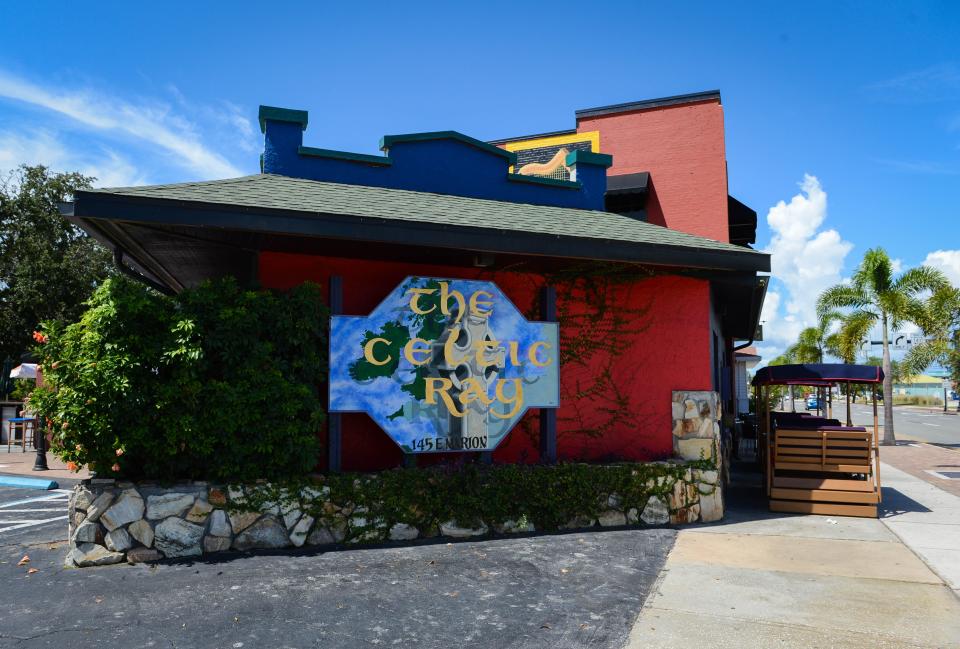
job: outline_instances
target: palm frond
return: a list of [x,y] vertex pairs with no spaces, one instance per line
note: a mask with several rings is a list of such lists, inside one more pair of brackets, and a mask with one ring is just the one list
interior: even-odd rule
[[884,249],[879,247],[867,250],[861,262],[853,276],[853,285],[866,293],[880,293],[888,290],[893,280],[893,267],[889,256]]
[[844,318],[841,328],[837,335],[839,339],[837,356],[846,362],[851,363],[855,362],[858,354],[877,318],[873,312],[859,311],[851,314]]
[[898,293],[914,296],[925,291],[934,291],[951,286],[943,272],[938,269],[922,265],[904,271],[891,286],[891,290]]
[[926,340],[912,347],[900,362],[903,373],[910,375],[922,374],[931,364],[938,361],[943,362],[947,360],[951,350],[946,340]]
[[927,319],[929,315],[925,301],[914,297],[901,294],[890,294],[897,296],[894,302],[894,307],[888,310],[891,320],[891,325],[894,330],[900,329],[905,322],[910,322],[922,327],[921,322]]
[[868,293],[855,285],[839,284],[826,289],[820,296],[817,305],[817,312],[820,317],[832,310],[845,308],[862,309],[871,305],[872,301]]

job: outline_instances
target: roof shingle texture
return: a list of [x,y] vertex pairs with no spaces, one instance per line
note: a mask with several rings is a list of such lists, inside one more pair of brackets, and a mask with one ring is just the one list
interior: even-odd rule
[[744,247],[685,233],[613,213],[481,199],[397,189],[334,183],[267,174],[261,174],[230,179],[176,184],[98,189],[90,192],[112,195],[227,205],[242,207],[375,218],[460,227],[484,228],[578,238],[583,238],[663,245],[741,254],[765,254]]

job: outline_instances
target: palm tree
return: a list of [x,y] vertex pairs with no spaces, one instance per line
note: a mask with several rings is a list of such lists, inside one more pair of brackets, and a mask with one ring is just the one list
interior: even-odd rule
[[856,362],[858,353],[868,337],[869,331],[873,325],[873,321],[871,317],[863,313],[855,312],[841,318],[841,325],[839,330],[829,335],[825,341],[826,351],[845,363],[852,364]]
[[[767,363],[771,366],[786,365],[797,362],[795,356],[794,346],[788,347],[781,355],[779,355]],[[791,405],[792,411],[796,411],[795,407],[794,386],[790,385],[787,390],[784,386],[775,386],[771,389],[770,394],[781,401],[789,391],[791,401]]]
[[837,309],[852,309],[851,314],[861,314],[873,324],[879,324],[882,332],[883,368],[885,377],[883,384],[884,410],[884,445],[895,444],[889,338],[891,327],[898,328],[901,324],[918,318],[923,309],[920,295],[927,291],[935,291],[949,285],[942,271],[926,266],[914,267],[895,277],[892,263],[886,251],[881,248],[867,250],[850,283],[839,284],[825,290],[818,300],[818,312],[822,314]]
[[[845,363],[851,364],[856,362],[859,351],[868,337],[869,331],[872,326],[872,319],[861,313],[853,313],[845,317],[841,316],[841,325],[839,330],[826,337],[825,345],[828,352]],[[852,426],[852,415],[850,405],[851,385],[847,383],[842,385],[846,398],[846,421],[848,426]],[[854,400],[857,394],[854,390]]]
[[829,352],[830,329],[834,322],[843,320],[842,314],[836,311],[828,311],[818,314],[818,321],[816,325],[802,330],[798,336],[798,341],[790,348],[796,363],[823,363],[825,353]]
[[[798,363],[823,363],[825,353],[829,351],[828,346],[829,332],[834,321],[842,320],[842,315],[834,310],[819,315],[817,325],[805,328],[801,331],[795,344],[788,348],[789,355]],[[822,401],[818,395],[818,413]],[[816,393],[821,394],[819,387]]]
[[925,303],[916,321],[927,338],[914,346],[903,359],[902,364],[907,374],[920,374],[932,363],[939,362],[950,370],[952,380],[956,382],[960,381],[960,289],[948,286],[934,292]]

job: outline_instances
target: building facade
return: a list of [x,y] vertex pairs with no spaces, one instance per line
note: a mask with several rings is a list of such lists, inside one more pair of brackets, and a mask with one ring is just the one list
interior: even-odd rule
[[[576,111],[575,129],[486,143],[452,131],[384,136],[377,157],[306,146],[307,112],[267,107],[259,109],[264,145],[261,174],[228,180],[78,192],[66,215],[111,248],[120,267],[160,290],[175,292],[208,279],[230,275],[251,286],[283,290],[311,280],[329,289],[331,310],[338,316],[369,317],[396,291],[446,291],[457,282],[487,286],[485,295],[498,292],[525,320],[557,323],[557,345],[543,341],[540,350],[556,352],[549,360],[491,343],[486,350],[508,356],[517,367],[557,362],[557,404],[526,408],[495,447],[478,449],[492,462],[536,462],[546,454],[565,461],[658,460],[676,453],[673,404],[676,391],[718,392],[727,412],[736,412],[735,349],[753,338],[765,292],[769,257],[748,247],[754,240],[757,214],[728,195],[722,106],[717,92]],[[329,430],[317,431],[334,455],[317,459],[318,469],[378,470],[409,462],[412,451],[387,430],[394,418],[378,419],[369,411],[335,413]],[[429,388],[457,382],[456,367],[422,369],[415,349],[399,344],[414,336],[411,328],[400,342],[373,331],[347,351],[381,369],[357,379],[357,391],[387,379],[405,382],[413,400],[391,416],[412,422],[431,397]],[[410,303],[418,327],[435,307],[444,313],[434,337],[423,342],[441,349],[452,331],[468,332],[445,298],[431,307]],[[489,362],[490,376],[511,377],[510,362]],[[423,452],[418,462],[435,462],[451,456]],[[492,399],[492,392],[479,391],[472,401]],[[471,304],[469,316],[490,313]],[[335,386],[319,386],[335,400]],[[548,432],[556,448],[543,447]],[[458,456],[471,451],[444,447]],[[464,387],[456,385],[465,408]]]

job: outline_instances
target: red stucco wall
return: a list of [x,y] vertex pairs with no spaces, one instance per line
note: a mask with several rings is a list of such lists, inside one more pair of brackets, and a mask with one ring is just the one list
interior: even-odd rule
[[648,202],[648,217],[650,221],[678,230],[722,241],[728,241],[727,180],[724,135],[723,108],[717,99],[703,102],[660,107],[645,110],[579,119],[577,127],[578,132],[600,131],[600,151],[613,155],[613,165],[608,171],[609,176],[648,171],[656,191]]
[[[707,390],[711,388],[710,352],[709,287],[707,281],[663,275],[618,288],[617,294],[605,300],[629,317],[619,329],[628,348],[611,364],[609,355],[595,354],[584,363],[570,362],[561,367],[561,406],[558,412],[558,452],[561,458],[593,461],[618,459],[645,460],[668,456],[672,452],[671,390]],[[358,260],[267,252],[260,254],[259,277],[264,287],[286,289],[308,280],[327,286],[330,275],[343,277],[344,314],[366,315],[408,275],[486,279],[496,282],[523,313],[529,311],[544,280],[536,275],[517,273],[493,273],[480,269]],[[365,414],[343,414],[343,466],[345,470],[374,470],[400,465],[403,456],[394,444]],[[496,462],[536,461],[538,414],[532,410],[493,454]],[[578,393],[597,385],[596,378],[609,365],[612,388],[604,388],[601,394],[577,397]],[[626,416],[613,422],[604,409],[619,408]],[[425,463],[441,459],[434,456],[420,460]],[[567,305],[575,308],[578,302],[568,300]]]

